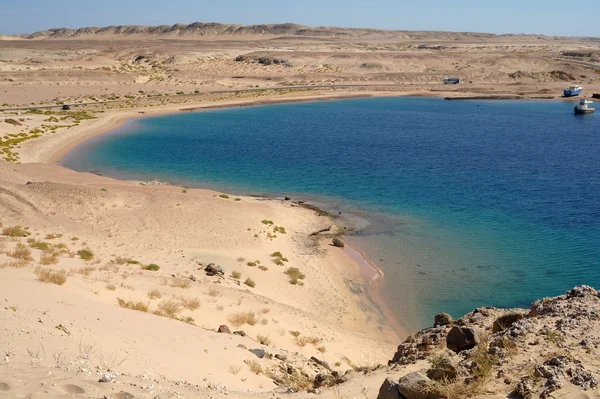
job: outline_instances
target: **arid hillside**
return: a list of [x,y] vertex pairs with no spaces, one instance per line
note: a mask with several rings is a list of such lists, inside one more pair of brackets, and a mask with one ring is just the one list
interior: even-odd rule
[[[14,105],[68,101],[100,101],[127,95],[169,94],[280,87],[355,85],[354,90],[374,89],[416,94],[438,94],[442,91],[495,95],[510,94],[547,97],[558,96],[566,85],[576,83],[592,88],[600,84],[600,40],[591,38],[572,38],[529,35],[501,35],[470,33],[390,31],[322,27],[314,28],[291,24],[250,26],[194,23],[187,25],[149,27],[131,26],[71,29],[56,29],[0,40],[0,103]],[[453,75],[463,79],[463,84],[451,87],[441,85],[442,78]]]

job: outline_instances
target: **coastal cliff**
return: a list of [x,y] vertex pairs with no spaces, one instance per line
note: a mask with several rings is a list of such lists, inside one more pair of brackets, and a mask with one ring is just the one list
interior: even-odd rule
[[409,337],[400,345],[390,362],[392,377],[386,379],[379,392],[378,399],[428,399],[482,397],[509,398],[598,398],[599,366],[597,361],[598,354],[600,315],[600,292],[589,286],[581,286],[568,291],[565,295],[538,300],[528,309],[498,309],[490,307],[478,308],[456,321],[446,314],[436,315],[434,327],[425,329]]

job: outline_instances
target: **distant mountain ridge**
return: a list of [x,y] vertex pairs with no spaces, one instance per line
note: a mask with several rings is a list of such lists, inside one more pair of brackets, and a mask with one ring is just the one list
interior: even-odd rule
[[190,24],[183,24],[152,26],[143,26],[133,25],[98,27],[85,27],[76,29],[64,28],[57,28],[11,37],[25,39],[67,39],[131,37],[142,36],[147,37],[181,39],[253,36],[280,37],[292,36],[301,37],[341,38],[364,38],[413,39],[429,39],[448,40],[466,38],[477,38],[481,39],[508,36],[540,36],[538,35],[500,35],[489,33],[455,32],[386,30],[355,28],[323,27],[313,27],[290,23],[278,24],[245,25],[231,24],[194,22]]

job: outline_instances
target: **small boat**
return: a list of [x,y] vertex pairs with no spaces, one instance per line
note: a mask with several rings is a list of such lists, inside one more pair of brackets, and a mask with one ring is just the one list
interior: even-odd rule
[[452,77],[448,77],[450,78],[445,78],[443,81],[444,84],[458,84],[461,82],[460,78]]
[[589,101],[584,98],[580,100],[579,105],[575,106],[574,109],[574,113],[577,114],[588,114],[593,113],[595,112],[595,108],[588,106],[594,102],[590,101]]
[[592,98],[600,99],[600,93],[594,93],[592,96]]
[[582,93],[583,88],[581,87],[583,86],[576,85],[572,85],[563,91],[563,96],[566,97],[570,97],[577,96]]

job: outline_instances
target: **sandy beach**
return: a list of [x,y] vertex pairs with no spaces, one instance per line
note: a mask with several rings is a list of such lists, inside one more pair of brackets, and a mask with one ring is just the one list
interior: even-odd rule
[[[347,36],[307,37],[294,33],[266,36],[253,32],[235,37],[154,35],[140,28],[131,36],[103,36],[91,28],[86,32],[54,31],[0,41],[0,198],[0,345],[3,351],[0,367],[0,397],[60,398],[64,397],[149,398],[195,397],[262,398],[297,392],[296,397],[348,398],[375,397],[383,378],[401,371],[385,366],[409,333],[381,299],[376,288],[385,274],[357,248],[331,246],[332,238],[343,237],[335,219],[290,200],[253,197],[149,182],[122,181],[63,168],[57,164],[72,149],[91,138],[115,130],[131,119],[217,108],[375,96],[500,97],[559,100],[564,86],[581,81],[589,92],[600,92],[600,63],[589,62],[588,51],[596,51],[596,44],[584,39],[439,33],[396,34],[383,31],[348,31]],[[457,75],[463,79],[463,85],[442,85],[442,78]],[[403,365],[402,374],[421,369],[423,363]]]

